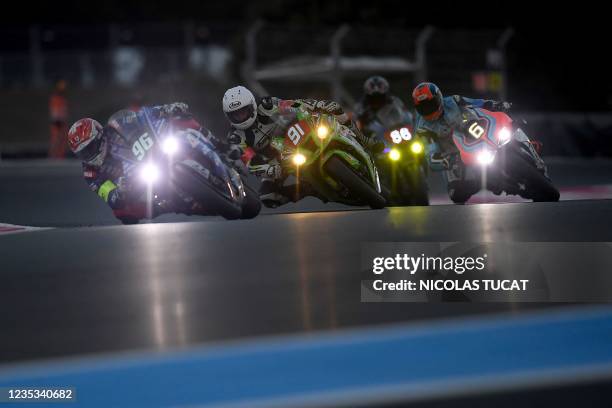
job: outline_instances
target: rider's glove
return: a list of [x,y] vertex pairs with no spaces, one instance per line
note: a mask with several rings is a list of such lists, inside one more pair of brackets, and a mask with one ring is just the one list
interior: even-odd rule
[[274,164],[276,165],[269,165],[266,171],[266,177],[268,177],[275,180],[280,179],[282,174],[282,167],[278,164]]
[[496,101],[492,103],[491,110],[501,112],[507,112],[511,109],[512,105],[512,103],[505,101]]
[[178,102],[169,104],[163,106],[163,111],[166,116],[177,116],[186,114],[189,112],[189,108],[187,104],[181,102]]

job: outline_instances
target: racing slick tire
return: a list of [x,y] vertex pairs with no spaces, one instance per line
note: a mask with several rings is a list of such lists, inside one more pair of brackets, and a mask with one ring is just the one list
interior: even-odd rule
[[243,184],[245,189],[246,196],[242,206],[242,210],[241,219],[251,219],[255,217],[260,213],[262,205],[259,198],[259,194],[254,190],[243,180]]
[[427,180],[427,176],[424,171],[422,167],[419,167],[419,170],[417,174],[412,173],[406,174],[409,181],[409,185],[411,190],[410,201],[409,205],[420,206],[429,206],[429,189]]
[[331,157],[325,165],[327,173],[348,188],[351,193],[363,200],[373,209],[380,209],[385,207],[386,201],[384,197],[376,191],[374,187],[365,181],[358,175],[343,161],[337,157]]
[[230,220],[239,219],[242,214],[242,209],[239,204],[225,197],[217,191],[191,167],[180,162],[173,165],[172,182],[184,191],[200,202],[207,212],[220,215],[225,218]]
[[525,182],[527,193],[524,198],[532,199],[535,202],[555,202],[559,201],[560,195],[559,191],[545,175],[519,153],[513,150],[507,150],[506,167],[511,174],[517,176],[520,180]]

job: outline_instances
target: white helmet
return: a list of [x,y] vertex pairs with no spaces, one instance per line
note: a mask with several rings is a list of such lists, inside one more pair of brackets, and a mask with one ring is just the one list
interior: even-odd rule
[[223,110],[228,119],[235,128],[240,129],[247,129],[254,123],[257,117],[257,104],[254,95],[245,86],[237,86],[227,90],[224,95],[223,100]]

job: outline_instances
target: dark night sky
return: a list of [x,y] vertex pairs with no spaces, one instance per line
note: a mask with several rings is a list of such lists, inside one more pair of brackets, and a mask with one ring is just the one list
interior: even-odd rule
[[570,6],[561,2],[545,2],[501,1],[430,1],[393,1],[385,0],[364,2],[344,0],[332,1],[281,0],[247,1],[226,0],[222,2],[186,0],[161,1],[153,0],[107,0],[95,2],[56,0],[34,6],[30,3],[22,2],[29,9],[13,9],[0,17],[5,23],[14,26],[36,23],[59,24],[84,24],[116,21],[131,22],[145,21],[194,20],[222,23],[226,21],[251,21],[258,17],[279,22],[312,25],[314,31],[319,24],[332,25],[344,22],[384,27],[391,25],[418,27],[430,24],[440,27],[458,27],[475,29],[479,27],[502,28],[512,25],[516,30],[516,35],[509,44],[510,81],[516,89],[510,89],[510,96],[515,92],[528,96],[529,103],[549,105],[552,109],[603,110],[612,108],[612,89],[608,65],[609,41],[612,37],[608,32],[611,22],[602,3],[581,2]]

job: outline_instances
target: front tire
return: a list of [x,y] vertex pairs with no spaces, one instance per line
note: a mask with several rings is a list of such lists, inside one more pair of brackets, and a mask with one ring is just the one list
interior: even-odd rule
[[256,217],[260,213],[262,204],[259,198],[259,194],[243,181],[244,186],[246,195],[242,207],[242,212],[241,219],[251,219]]
[[517,152],[509,149],[507,158],[506,167],[513,177],[515,174],[518,179],[526,184],[526,194],[522,197],[531,199],[535,202],[559,202],[560,194],[558,190],[547,177],[524,158]]
[[326,170],[330,176],[348,188],[350,192],[367,203],[372,209],[380,209],[385,207],[386,201],[384,197],[376,191],[374,187],[365,181],[358,175],[342,160],[335,156],[326,161]]
[[192,168],[182,163],[175,163],[172,178],[172,182],[188,194],[200,202],[208,213],[220,215],[225,218],[231,220],[240,218],[242,214],[242,208],[236,203],[226,198],[214,189]]

